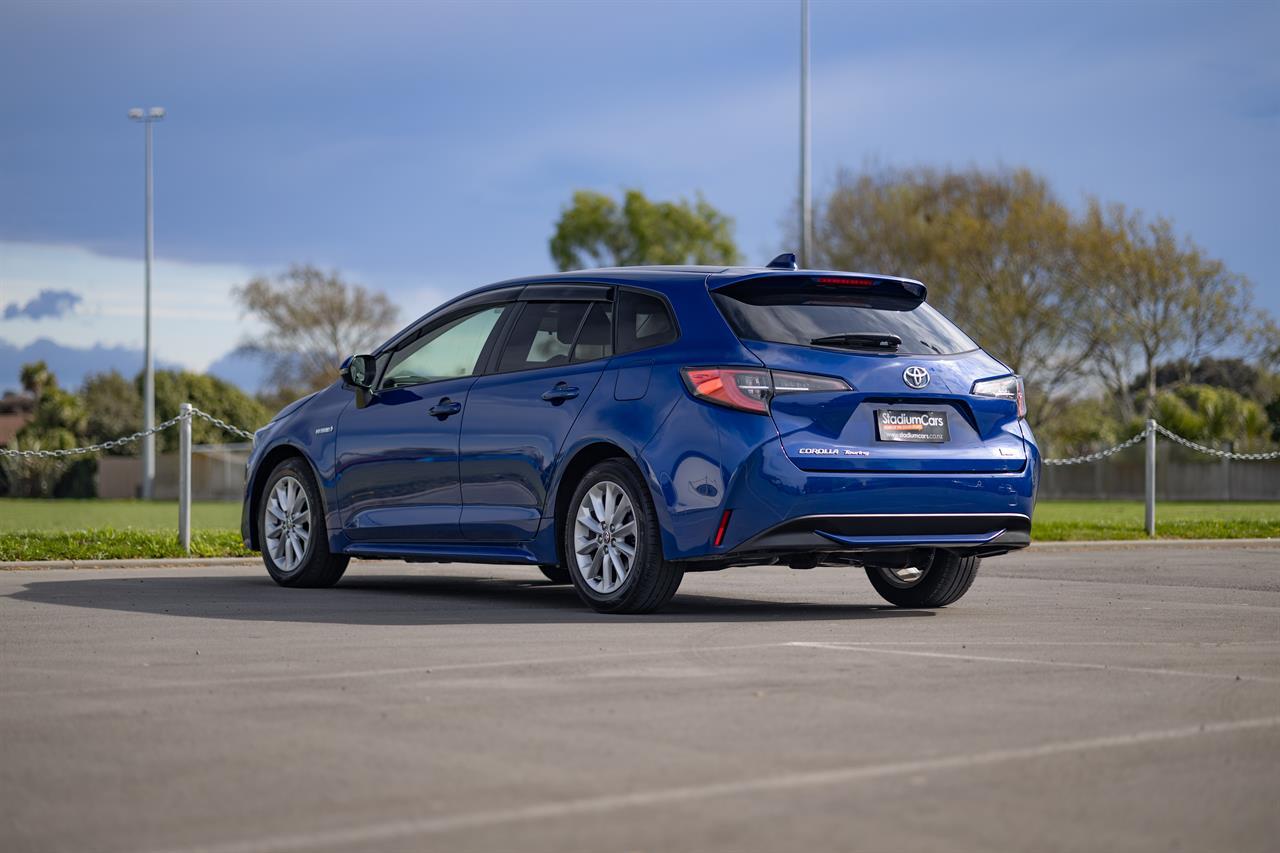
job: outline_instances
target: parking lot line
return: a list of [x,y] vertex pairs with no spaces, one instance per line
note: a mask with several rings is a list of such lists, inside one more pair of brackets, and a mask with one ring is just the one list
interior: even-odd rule
[[658,656],[688,652],[708,652],[750,650],[793,647],[794,643],[777,642],[767,643],[698,647],[678,647],[627,652],[613,652],[542,658],[533,658],[465,663],[425,665],[421,666],[308,673],[286,673],[179,680],[158,680],[121,686],[38,690],[20,690],[6,691],[7,696],[32,695],[75,694],[122,690],[131,691],[152,689],[199,688],[245,684],[343,680],[402,675],[423,675],[441,672],[545,666],[568,664],[588,664],[601,661]]
[[[898,648],[902,646],[943,645],[938,641],[874,641],[866,642],[791,641],[783,642],[696,647],[680,646],[667,649],[599,653],[587,656],[565,656],[371,669],[330,672],[268,674],[174,680],[156,680],[122,686],[106,686],[75,688],[56,688],[8,691],[8,696],[78,695],[126,691],[217,687],[250,684],[316,682],[402,676],[426,675],[447,672],[594,663],[604,661],[661,656],[673,654],[793,648],[825,649],[1010,664],[1034,664],[1057,667],[1231,680],[1237,680],[1236,673],[1213,673],[1157,668],[938,652],[929,652]],[[1169,646],[1266,645],[1280,642],[1269,640],[1226,643],[1190,641],[1024,641],[1003,640],[971,640],[970,645],[1062,646]],[[1238,680],[1277,683],[1280,678],[1239,674]],[[954,647],[954,640],[945,643]]]
[[1036,659],[919,651],[878,647],[853,643],[813,642],[793,642],[788,645],[799,647],[814,648],[916,657],[1025,665],[1037,665],[1053,667],[1189,677],[1274,683],[1280,682],[1280,678],[1232,673],[1218,673],[1161,668]]
[[282,853],[300,850],[352,847],[425,835],[597,813],[678,802],[817,787],[925,773],[967,769],[1086,752],[1130,747],[1276,727],[1280,725],[1280,715],[1099,737],[1051,742],[1029,747],[1003,749],[934,758],[791,773],[726,782],[590,797],[509,808],[376,823],[340,829],[275,835],[218,844],[172,849],[153,853]]

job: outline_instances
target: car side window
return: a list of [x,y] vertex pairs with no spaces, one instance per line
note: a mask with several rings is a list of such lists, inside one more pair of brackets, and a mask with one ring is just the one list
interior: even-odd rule
[[591,305],[577,338],[572,355],[571,361],[575,363],[594,360],[611,356],[613,351],[612,326],[613,307],[610,303],[596,302]]
[[507,305],[486,307],[454,319],[430,331],[396,351],[390,359],[381,384],[382,388],[401,387],[452,378],[470,376],[477,372],[481,355]]
[[499,373],[568,364],[578,330],[590,304],[586,302],[526,302],[515,321],[504,345],[498,368]]
[[617,351],[621,354],[668,344],[677,339],[677,327],[666,303],[659,297],[620,289],[617,304]]

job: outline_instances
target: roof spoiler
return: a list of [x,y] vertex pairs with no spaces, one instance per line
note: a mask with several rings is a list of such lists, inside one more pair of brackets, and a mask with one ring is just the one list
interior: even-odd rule
[[710,289],[755,304],[795,304],[798,296],[813,304],[840,303],[872,297],[891,299],[916,304],[923,302],[927,296],[927,287],[918,281],[893,277],[848,273],[822,272],[806,272],[798,275],[784,275],[765,273],[745,277],[728,275],[712,276],[708,283]]

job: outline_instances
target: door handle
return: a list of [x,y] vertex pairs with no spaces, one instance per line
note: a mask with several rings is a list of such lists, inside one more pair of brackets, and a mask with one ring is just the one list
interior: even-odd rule
[[562,382],[541,395],[542,399],[556,405],[560,404],[567,400],[575,398],[580,395],[580,388],[573,386],[569,386]]
[[438,403],[429,409],[429,414],[443,421],[449,417],[457,414],[462,411],[462,403],[451,401],[447,397],[441,399]]

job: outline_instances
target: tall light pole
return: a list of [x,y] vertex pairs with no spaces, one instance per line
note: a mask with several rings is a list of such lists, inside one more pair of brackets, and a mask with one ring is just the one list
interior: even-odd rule
[[[128,115],[131,120],[143,123],[145,130],[145,277],[144,364],[144,430],[151,431],[155,424],[154,386],[154,371],[152,341],[151,288],[153,253],[153,204],[152,125],[165,117],[165,109],[158,107],[152,107],[145,111],[141,108],[130,109]],[[147,500],[153,498],[156,459],[154,434],[148,433],[143,440],[142,497]]]
[[810,164],[811,150],[810,134],[809,35],[809,0],[801,0],[801,60],[800,83],[800,172],[799,176],[800,190],[800,266],[809,268],[813,263],[812,205]]

